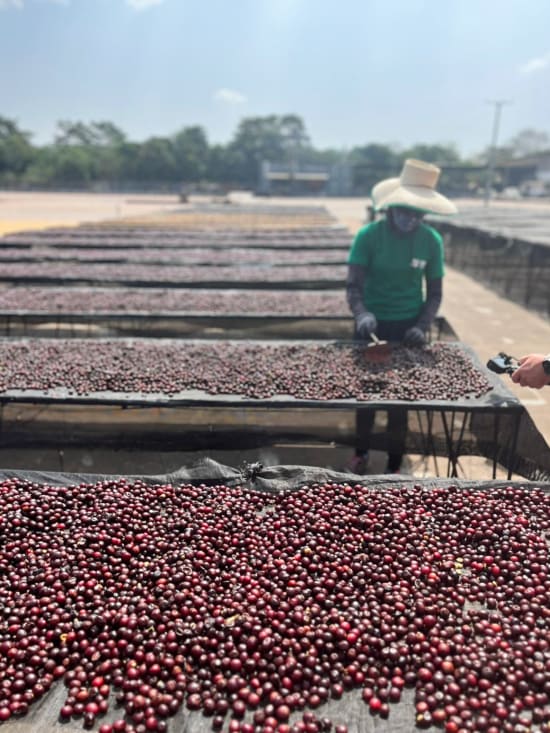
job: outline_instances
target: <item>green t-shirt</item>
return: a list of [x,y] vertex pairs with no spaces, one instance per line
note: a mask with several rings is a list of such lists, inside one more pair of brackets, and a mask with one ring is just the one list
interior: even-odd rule
[[400,235],[393,231],[388,221],[385,219],[371,223],[359,230],[352,245],[348,259],[349,264],[361,265],[367,269],[364,296],[365,307],[376,316],[378,320],[404,320],[418,317],[424,302],[423,281],[444,277],[443,241],[439,233],[422,222],[412,235]]

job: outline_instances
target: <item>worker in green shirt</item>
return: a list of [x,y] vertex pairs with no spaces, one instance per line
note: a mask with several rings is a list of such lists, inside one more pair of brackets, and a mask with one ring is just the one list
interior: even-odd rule
[[[422,221],[426,213],[447,214],[456,213],[456,207],[446,198],[434,190],[441,170],[432,164],[410,159],[405,162],[400,177],[385,180],[373,187],[372,198],[375,212],[386,212],[384,217],[363,227],[356,235],[348,259],[347,300],[355,321],[355,339],[372,341],[372,334],[385,341],[400,342],[407,347],[420,348],[426,344],[428,332],[441,303],[444,268],[443,242],[440,234]],[[404,450],[407,425],[407,412],[401,409],[388,409],[388,455],[387,472],[391,473],[400,471]],[[357,410],[357,429],[358,443],[351,468],[355,473],[363,473],[366,469],[370,434],[374,420],[374,412],[370,410]]]

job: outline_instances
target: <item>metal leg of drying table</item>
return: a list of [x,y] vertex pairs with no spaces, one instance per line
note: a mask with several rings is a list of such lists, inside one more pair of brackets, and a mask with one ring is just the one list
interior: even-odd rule
[[514,457],[516,453],[520,427],[522,412],[519,410],[514,410],[512,438],[510,442],[508,457],[508,465],[507,480],[511,479],[513,471]]
[[446,412],[443,408],[441,411],[441,416],[445,433],[448,454],[447,477],[458,477],[457,466],[465,431],[466,425],[466,412],[460,413],[463,416],[456,440],[455,439],[455,427],[457,412],[453,411],[451,417],[450,426],[449,424]]
[[[439,470],[437,456],[437,452],[435,448],[435,443],[433,437],[433,425],[434,413],[428,410],[424,411],[417,409],[415,411],[417,418],[421,440],[422,451],[422,455],[426,457],[432,457],[434,461],[434,466],[436,475],[439,475]],[[422,417],[422,411],[426,416],[426,431],[424,432]]]

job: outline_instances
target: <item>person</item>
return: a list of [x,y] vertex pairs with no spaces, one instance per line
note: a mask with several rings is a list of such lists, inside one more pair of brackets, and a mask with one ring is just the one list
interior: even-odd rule
[[511,375],[512,381],[523,387],[529,387],[539,389],[550,384],[550,354],[533,353],[522,357],[518,360],[519,366]]
[[[346,289],[347,301],[355,322],[354,339],[369,342],[375,334],[379,339],[391,342],[400,342],[410,348],[422,348],[427,342],[427,334],[439,308],[442,298],[442,281],[444,273],[444,259],[442,238],[437,231],[423,222],[423,217],[428,213],[447,215],[457,213],[455,205],[435,189],[441,171],[436,165],[408,158],[404,163],[400,176],[382,181],[373,188],[371,196],[375,211],[385,213],[383,217],[362,227],[354,238],[349,255]],[[400,471],[405,446],[408,412],[393,407],[388,410],[388,459],[386,472],[392,473]],[[359,409],[357,413],[356,426],[357,446],[350,468],[356,473],[363,473],[366,469],[370,435],[374,421],[373,410]]]

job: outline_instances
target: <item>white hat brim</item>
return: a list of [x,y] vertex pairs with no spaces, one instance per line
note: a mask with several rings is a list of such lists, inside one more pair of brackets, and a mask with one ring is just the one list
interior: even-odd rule
[[379,182],[372,190],[371,196],[376,210],[386,209],[391,206],[403,206],[417,209],[430,213],[445,215],[456,214],[458,209],[449,199],[430,188],[423,186],[402,186],[399,178],[392,178]]
[[400,178],[389,178],[378,183],[372,188],[371,197],[376,208],[378,207],[378,203],[380,200],[385,198],[399,187],[400,183]]

